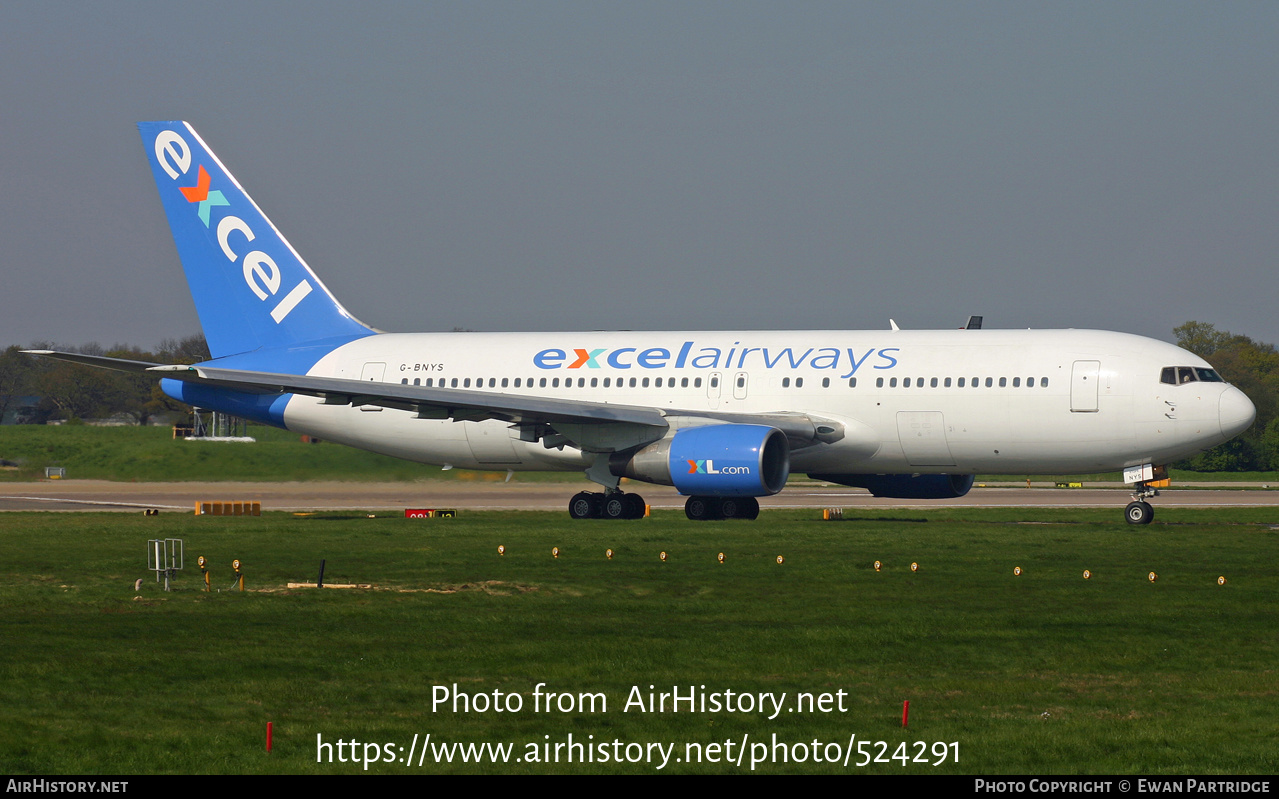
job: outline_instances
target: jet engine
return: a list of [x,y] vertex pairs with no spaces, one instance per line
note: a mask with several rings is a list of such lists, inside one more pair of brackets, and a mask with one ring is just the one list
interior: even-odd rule
[[789,447],[785,434],[779,429],[763,425],[733,424],[715,424],[681,429],[633,453],[616,453],[609,459],[612,474],[652,483],[674,486],[683,495],[755,497],[772,495],[782,491],[789,475]]

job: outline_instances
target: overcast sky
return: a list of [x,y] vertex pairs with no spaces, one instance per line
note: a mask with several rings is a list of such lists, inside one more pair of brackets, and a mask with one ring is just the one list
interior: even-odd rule
[[1172,327],[1191,319],[1279,343],[1279,3],[910,3],[589,2],[459,3],[69,3],[44,1],[0,5],[0,344],[126,342],[147,347],[200,329],[134,123],[149,119],[187,119],[349,310],[368,324],[393,331],[804,328],[957,327],[970,314],[985,314],[988,327],[1096,327],[1171,339]]

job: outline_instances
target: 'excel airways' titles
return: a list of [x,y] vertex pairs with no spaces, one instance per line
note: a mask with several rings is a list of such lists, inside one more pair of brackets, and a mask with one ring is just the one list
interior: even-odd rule
[[662,346],[642,349],[632,347],[610,348],[543,349],[532,356],[534,366],[545,370],[568,369],[597,369],[607,367],[618,369],[744,369],[749,368],[816,369],[845,370],[841,378],[853,377],[860,368],[890,369],[897,365],[899,348],[872,348],[862,351],[849,348],[822,347],[799,348],[737,347],[737,342],[726,350],[719,347],[697,347],[693,341],[686,341],[676,353]]

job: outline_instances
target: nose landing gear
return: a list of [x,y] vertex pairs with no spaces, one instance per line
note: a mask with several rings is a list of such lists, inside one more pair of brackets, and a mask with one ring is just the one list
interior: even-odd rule
[[1150,524],[1154,517],[1154,509],[1145,499],[1159,495],[1158,490],[1150,487],[1145,483],[1139,483],[1134,486],[1134,490],[1132,495],[1133,501],[1128,504],[1125,509],[1125,518],[1129,524],[1138,525]]

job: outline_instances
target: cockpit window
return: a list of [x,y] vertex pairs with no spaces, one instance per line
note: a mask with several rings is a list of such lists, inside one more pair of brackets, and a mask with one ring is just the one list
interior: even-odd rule
[[1208,368],[1181,366],[1179,367],[1164,367],[1161,372],[1161,383],[1175,385],[1196,382],[1225,382],[1215,370]]

